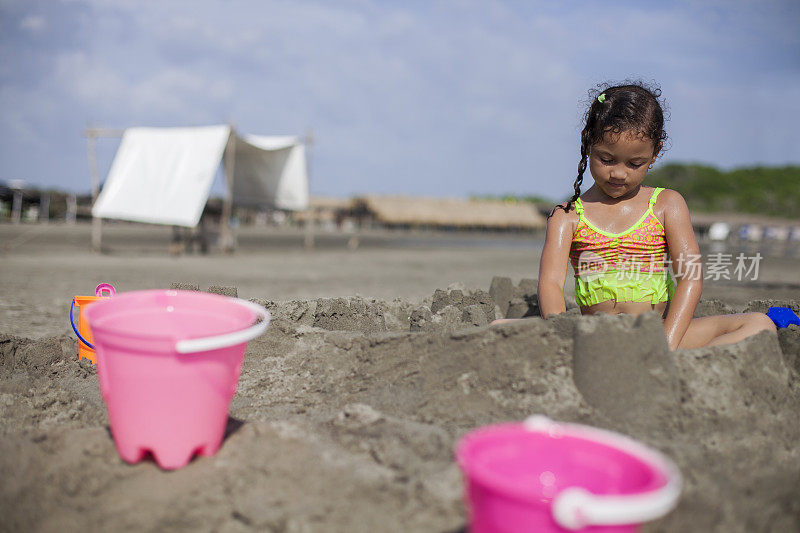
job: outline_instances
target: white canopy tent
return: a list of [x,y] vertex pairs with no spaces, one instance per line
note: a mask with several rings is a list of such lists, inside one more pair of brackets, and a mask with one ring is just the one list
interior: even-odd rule
[[195,227],[198,223],[220,164],[224,158],[227,190],[226,203],[228,217],[231,205],[260,206],[291,210],[307,209],[309,197],[309,185],[304,142],[296,137],[239,136],[229,125],[183,128],[132,128],[126,129],[103,189],[93,206],[93,217],[118,219],[149,223]]
[[287,210],[305,210],[309,203],[309,192],[305,145],[299,138],[284,136],[266,136],[246,135],[243,139],[236,137],[233,179],[233,205],[251,206],[256,205],[268,205]]

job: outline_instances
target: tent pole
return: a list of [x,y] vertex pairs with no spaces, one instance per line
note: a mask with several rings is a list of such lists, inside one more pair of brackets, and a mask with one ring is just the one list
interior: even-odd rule
[[313,135],[313,131],[309,128],[306,133],[305,139],[306,151],[306,164],[309,193],[309,219],[306,221],[304,245],[307,251],[313,251],[315,242],[315,234],[316,212],[311,201],[311,178],[312,174],[311,167],[311,156],[313,143],[314,139]]
[[226,148],[225,159],[226,194],[223,202],[222,211],[222,226],[221,231],[222,243],[221,243],[223,251],[227,253],[232,253],[235,248],[235,241],[230,223],[232,212],[234,162],[235,134],[231,125],[231,131]]
[[40,197],[40,208],[39,221],[45,224],[49,223],[50,193],[41,192]]
[[13,187],[14,190],[13,195],[11,217],[13,224],[19,224],[21,219],[21,215],[23,195],[23,187]]
[[[92,187],[92,209],[97,201],[99,193],[99,181],[97,167],[96,147],[97,137],[97,131],[93,128],[87,128],[87,142],[88,158]],[[102,247],[102,225],[101,218],[92,215],[92,250],[95,252],[100,252]]]

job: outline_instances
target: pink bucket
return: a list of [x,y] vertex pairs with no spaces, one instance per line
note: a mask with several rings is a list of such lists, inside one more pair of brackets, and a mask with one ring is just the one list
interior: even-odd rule
[[456,447],[456,459],[466,479],[466,497],[469,504],[471,533],[505,532],[558,532],[573,531],[600,532],[634,532],[642,523],[662,517],[674,508],[680,495],[682,481],[677,467],[663,455],[623,435],[581,425],[556,423],[543,416],[532,416],[523,423],[500,424],[477,429],[464,436]]
[[152,290],[123,293],[107,300],[93,303],[84,311],[94,335],[97,357],[97,371],[101,392],[107,407],[111,430],[119,455],[128,463],[137,463],[149,451],[162,469],[176,469],[185,466],[195,454],[210,456],[219,450],[228,416],[229,404],[235,392],[247,342],[261,334],[267,327],[270,317],[264,308],[248,301],[195,291]]

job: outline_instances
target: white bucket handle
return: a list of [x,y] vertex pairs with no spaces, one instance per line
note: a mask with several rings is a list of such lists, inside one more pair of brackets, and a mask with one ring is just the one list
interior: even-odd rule
[[243,343],[253,339],[262,334],[266,329],[270,321],[271,317],[270,313],[262,306],[252,302],[237,298],[231,298],[237,303],[255,312],[263,320],[244,330],[234,332],[211,337],[182,340],[176,342],[175,349],[177,353],[185,354],[212,350],[231,346]]
[[[557,494],[552,503],[552,512],[554,520],[563,528],[571,530],[579,530],[589,526],[632,524],[642,523],[661,518],[676,507],[681,492],[682,480],[680,473],[674,463],[661,454],[625,436],[591,427],[580,426],[581,432],[605,444],[623,449],[647,463],[655,464],[666,472],[667,483],[663,487],[649,492],[632,495],[616,495],[600,496],[578,487],[569,487]],[[525,420],[525,426],[533,431],[547,432],[554,431],[558,432],[561,425],[544,416],[536,415]]]

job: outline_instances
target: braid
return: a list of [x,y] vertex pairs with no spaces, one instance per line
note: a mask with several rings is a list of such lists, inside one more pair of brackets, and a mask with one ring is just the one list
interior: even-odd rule
[[580,188],[582,184],[584,174],[586,170],[591,141],[588,124],[581,133],[581,158],[578,165],[578,174],[573,184],[574,194],[565,205],[561,204],[556,205],[551,211],[548,216],[548,220],[555,212],[559,207],[568,213],[574,203],[579,197],[581,193]]

